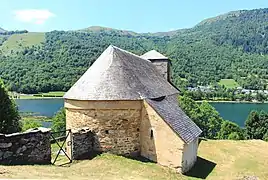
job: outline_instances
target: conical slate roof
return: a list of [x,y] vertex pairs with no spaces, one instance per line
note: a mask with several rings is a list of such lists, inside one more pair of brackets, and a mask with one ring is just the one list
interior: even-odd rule
[[168,95],[177,94],[178,92],[171,84],[167,82],[165,78],[160,75],[152,63],[149,61],[131,53],[114,46],[109,46],[95,62],[69,90],[64,96],[65,99],[84,100],[134,100],[150,98],[155,98]]
[[141,57],[145,59],[151,60],[155,60],[159,59],[164,60],[168,60],[168,58],[163,55],[155,50],[152,50],[142,55]]

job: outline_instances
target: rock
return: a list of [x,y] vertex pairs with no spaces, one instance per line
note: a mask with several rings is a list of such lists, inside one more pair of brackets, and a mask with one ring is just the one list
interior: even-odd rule
[[0,151],[0,158],[3,156],[4,152]]
[[9,151],[6,151],[3,156],[4,160],[5,159],[13,155],[13,152]]
[[23,139],[20,139],[20,144],[27,144],[25,143],[29,142],[29,140],[25,138],[21,138]]
[[260,179],[256,176],[243,176],[245,177],[238,179],[241,180],[258,180]]
[[23,146],[17,149],[16,154],[18,154],[25,151],[27,148],[24,144]]
[[8,143],[0,143],[0,148],[8,148],[12,146],[12,143],[10,142]]

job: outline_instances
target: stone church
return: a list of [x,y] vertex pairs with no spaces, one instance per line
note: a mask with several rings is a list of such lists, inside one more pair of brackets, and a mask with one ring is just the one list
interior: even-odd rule
[[70,89],[64,96],[66,112],[66,128],[71,129],[89,127],[94,134],[94,150],[98,152],[108,152],[120,155],[140,155],[163,166],[174,168],[179,172],[184,173],[191,169],[197,158],[198,138],[202,131],[182,110],[179,106],[178,101],[179,90],[170,82],[170,62],[168,58],[154,50],[145,54],[141,57],[111,45],[105,50],[95,62]]

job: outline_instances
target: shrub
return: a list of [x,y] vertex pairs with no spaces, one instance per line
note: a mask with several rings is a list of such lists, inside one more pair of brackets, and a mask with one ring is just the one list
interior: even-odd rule
[[25,131],[29,129],[34,128],[41,127],[42,125],[42,123],[40,121],[36,120],[23,120],[22,123],[22,131]]
[[263,137],[263,140],[268,142],[268,129],[267,131]]
[[221,127],[221,129],[219,135],[219,139],[226,139],[241,140],[245,138],[242,130],[238,125],[230,121],[225,120],[222,124]]
[[241,140],[241,139],[240,135],[236,132],[231,132],[233,133],[229,134],[228,139],[231,140]]
[[62,109],[58,111],[56,115],[53,117],[52,122],[52,131],[56,132],[58,131],[62,131],[66,130],[66,115],[65,110],[63,107]]

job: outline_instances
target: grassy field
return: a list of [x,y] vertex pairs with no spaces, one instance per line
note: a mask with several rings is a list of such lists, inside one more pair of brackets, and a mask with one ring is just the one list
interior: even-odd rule
[[223,85],[227,88],[234,88],[239,87],[239,84],[233,79],[221,79],[219,83],[221,85]]
[[[61,91],[56,91],[52,92],[45,93],[33,94],[20,94],[19,97],[21,99],[36,99],[51,98],[62,98],[64,96],[65,92]],[[18,95],[18,93],[15,93],[9,92],[9,96],[10,96],[14,97],[13,96],[17,97]]]
[[44,95],[47,96],[45,95],[52,96],[60,96],[61,97],[66,93],[62,91],[53,91],[55,92],[42,93],[42,95]]
[[14,52],[22,50],[25,47],[29,47],[33,45],[37,45],[44,41],[45,39],[45,34],[41,32],[30,32],[28,33],[18,34],[14,34],[9,37],[7,41],[4,42],[2,46],[0,46],[0,49],[5,53],[10,54],[11,51],[15,51]]
[[[240,179],[246,176],[257,176],[260,180],[264,180],[268,179],[268,173],[267,169],[268,165],[268,143],[260,140],[244,141],[227,141],[229,140],[215,141],[211,140],[205,141],[204,140],[200,143],[197,163],[193,169],[186,175],[177,174],[171,169],[152,163],[147,163],[108,154],[103,154],[91,160],[76,161],[71,164],[63,166],[44,165],[24,166],[0,166],[0,174],[1,178],[34,178],[57,179],[111,179],[118,180],[125,179],[146,180],[151,179],[156,180],[160,179],[181,180],[207,179],[212,180],[227,180]],[[53,152],[56,147],[52,146]]]

